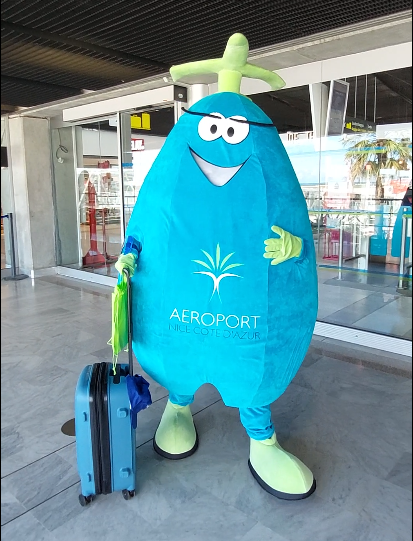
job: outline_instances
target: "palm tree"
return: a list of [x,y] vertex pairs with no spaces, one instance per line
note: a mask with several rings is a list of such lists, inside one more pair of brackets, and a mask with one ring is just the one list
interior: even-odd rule
[[353,184],[357,177],[363,178],[368,175],[372,175],[376,177],[376,184],[375,195],[376,199],[383,199],[384,195],[384,189],[380,172],[383,168],[387,169],[406,170],[410,161],[411,164],[412,158],[412,141],[407,139],[401,139],[397,140],[389,139],[377,139],[376,134],[364,134],[352,137],[343,143],[348,149],[345,155],[345,160],[350,166],[350,177]]

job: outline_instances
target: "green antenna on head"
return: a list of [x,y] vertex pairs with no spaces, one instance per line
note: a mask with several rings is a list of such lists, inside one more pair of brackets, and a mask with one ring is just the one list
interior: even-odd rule
[[272,90],[277,90],[286,85],[281,77],[274,72],[248,63],[247,62],[249,47],[248,41],[243,34],[237,33],[231,36],[228,41],[222,58],[192,62],[171,67],[170,73],[174,81],[178,81],[185,77],[193,75],[202,75],[214,73],[218,74],[218,91],[240,93],[241,79],[245,77],[259,79],[266,82],[270,85]]

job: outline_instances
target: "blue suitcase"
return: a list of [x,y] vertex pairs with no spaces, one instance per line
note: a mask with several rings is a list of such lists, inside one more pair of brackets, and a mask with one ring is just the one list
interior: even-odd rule
[[129,500],[135,493],[135,431],[132,427],[130,416],[130,406],[126,383],[126,376],[129,372],[129,366],[120,364],[116,368],[116,376],[112,373],[111,364],[103,362],[87,366],[83,370],[78,381],[75,398],[75,420],[77,463],[81,482],[81,493],[79,497],[80,504],[84,506],[93,500],[95,495],[121,491],[124,498]]
[[128,375],[133,376],[131,304],[131,287],[128,273],[126,273],[128,286],[128,338],[129,364],[118,364],[114,374],[111,363],[102,362],[86,366],[80,375],[75,392],[75,425],[77,462],[81,483],[80,505],[84,506],[91,502],[97,494],[108,494],[115,491],[121,491],[124,498],[129,499],[135,495],[135,457],[136,445],[135,438],[136,412],[150,404],[150,392],[146,391],[149,398],[144,401],[135,394],[131,405],[127,384],[138,385],[142,382],[149,387],[148,383],[140,376],[134,377],[134,383]]

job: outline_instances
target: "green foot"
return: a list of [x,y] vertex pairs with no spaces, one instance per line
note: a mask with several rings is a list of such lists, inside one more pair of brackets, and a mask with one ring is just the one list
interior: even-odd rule
[[174,460],[182,459],[190,456],[197,450],[198,444],[198,438],[191,413],[190,406],[182,406],[174,405],[168,400],[167,404],[154,438],[154,448],[157,453],[166,458]]
[[278,443],[275,434],[271,438],[263,441],[250,440],[250,455],[249,466],[252,474],[262,488],[271,494],[281,499],[290,500],[299,500],[304,499],[313,494],[316,488],[316,483],[312,473],[300,460],[284,450]]

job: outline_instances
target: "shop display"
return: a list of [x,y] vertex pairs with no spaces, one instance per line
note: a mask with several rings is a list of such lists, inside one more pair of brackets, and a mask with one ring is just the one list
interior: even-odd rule
[[145,179],[126,232],[126,244],[116,266],[119,271],[126,267],[133,272],[133,349],[144,370],[171,394],[154,439],[155,451],[168,458],[181,459],[196,451],[198,438],[190,410],[193,395],[202,384],[211,383],[217,388],[227,406],[239,408],[241,420],[251,440],[249,466],[254,477],[266,491],[283,499],[303,499],[315,491],[315,481],[311,472],[300,460],[283,450],[277,440],[271,420],[270,406],[286,389],[302,363],[312,337],[317,311],[317,280],[313,236],[303,193],[275,126],[257,105],[239,93],[242,76],[259,78],[270,84],[274,90],[283,87],[282,79],[274,73],[247,63],[248,41],[240,34],[235,34],[229,40],[222,58],[177,66],[170,70],[174,81],[191,74],[218,72],[219,92],[199,101],[183,114],[171,132]]

